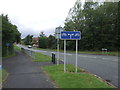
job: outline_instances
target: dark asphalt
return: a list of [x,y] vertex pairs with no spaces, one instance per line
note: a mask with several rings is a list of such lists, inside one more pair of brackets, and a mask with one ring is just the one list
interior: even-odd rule
[[54,65],[50,62],[44,62],[40,63],[30,61],[32,60],[32,59],[26,55],[23,54],[23,53],[16,51],[16,53],[17,55],[13,57],[7,59],[3,59],[2,64],[3,64],[3,68],[7,70],[6,71],[10,74],[9,75],[7,79],[3,85],[3,88],[55,88],[55,86],[50,79],[50,77],[49,79],[41,69],[40,66],[49,65]]

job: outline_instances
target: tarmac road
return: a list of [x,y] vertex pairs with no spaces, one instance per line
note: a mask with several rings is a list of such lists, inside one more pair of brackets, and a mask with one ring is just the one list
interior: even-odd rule
[[[78,54],[78,66],[86,70],[87,71],[97,75],[98,76],[104,79],[105,80],[109,81],[109,82],[117,87],[120,86],[119,84],[118,86],[118,63],[120,63],[118,60],[118,56],[114,56],[102,55],[98,55],[82,54]],[[66,59],[67,57],[67,63],[70,64],[75,64],[75,54],[73,53],[67,53]],[[43,54],[51,56],[53,54],[51,53],[55,53],[57,52],[45,51],[32,49],[32,48],[30,49],[26,47],[19,45],[17,46],[22,47],[24,47],[22,48],[28,49],[33,51],[42,53]],[[64,60],[64,53],[60,53],[60,59],[63,60]]]
[[55,88],[55,87],[52,82],[45,74],[41,69],[40,66],[49,65],[54,65],[50,62],[48,62],[36,63],[31,61],[31,58],[26,55],[23,55],[23,53],[17,51],[17,53],[16,51],[17,55],[13,57],[5,59],[3,59],[2,65],[3,63],[3,68],[6,69],[6,70],[9,74],[7,79],[3,85],[3,88]]

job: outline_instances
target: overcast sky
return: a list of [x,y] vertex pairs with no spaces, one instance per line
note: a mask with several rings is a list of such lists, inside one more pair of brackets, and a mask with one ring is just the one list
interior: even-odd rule
[[7,13],[10,20],[13,24],[17,25],[18,29],[22,35],[22,38],[29,34],[31,34],[37,36],[38,36],[41,31],[45,31],[43,32],[47,35],[54,34],[54,31],[56,27],[60,26],[64,26],[64,22],[68,14],[69,10],[69,9],[73,7],[76,1],[77,0],[0,0],[0,14],[4,13],[5,16]]

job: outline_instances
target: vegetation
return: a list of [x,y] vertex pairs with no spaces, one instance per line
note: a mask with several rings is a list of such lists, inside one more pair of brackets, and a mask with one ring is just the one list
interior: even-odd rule
[[14,48],[19,51],[21,51],[21,48],[15,45],[14,44]]
[[[108,51],[110,52],[102,51],[104,52],[100,51],[78,51],[79,54],[89,54],[102,55],[107,55],[116,56],[120,56],[119,52],[120,54],[120,52],[114,51]],[[50,51],[58,51],[55,49],[46,49],[40,48],[36,48],[32,47],[37,50]],[[68,50],[65,52],[70,53],[76,53],[76,51]],[[64,50],[60,50],[60,52],[64,52]]]
[[[82,37],[80,41],[79,42],[79,50],[85,50],[98,51],[102,49],[102,48],[106,48],[110,51],[118,51],[118,36],[119,38],[118,31],[118,12],[118,2],[105,2],[101,3],[97,2],[85,2],[82,8],[82,4],[80,0],[77,0],[73,8],[70,9],[69,13],[67,19],[66,17],[65,27],[64,27],[66,31],[81,31],[82,35]],[[67,46],[71,46],[67,49],[70,49],[71,48],[75,50],[75,42],[73,41],[68,41]]]
[[35,52],[35,59],[32,61],[37,62],[42,62],[47,61],[51,61],[51,57],[46,55],[40,54],[42,53]]
[[46,37],[40,37],[39,40],[39,48],[48,48],[48,38]]
[[12,57],[16,55],[14,51],[13,53],[10,53],[10,54],[6,56],[2,56],[2,58],[8,58]]
[[2,17],[0,17],[0,57],[2,57]]
[[3,57],[9,55],[13,54],[14,52],[13,44],[14,42],[19,43],[20,41],[20,37],[21,35],[18,30],[16,25],[13,25],[9,20],[8,15],[5,15],[5,17],[2,13],[2,15],[0,15],[1,18],[2,16],[2,55]]
[[27,45],[31,45],[32,43],[32,39],[33,35],[28,35],[22,40],[23,44]]
[[0,72],[0,83],[4,82],[6,79],[8,75],[8,73],[3,69],[1,69]]
[[56,40],[54,36],[50,35],[49,37],[43,36],[45,37],[39,37],[39,48],[43,48],[44,49],[48,48],[51,49],[55,49],[56,47]]
[[[102,48],[106,48],[109,52],[115,52],[119,51],[120,48],[119,47],[120,44],[118,43],[120,36],[120,32],[119,28],[120,28],[119,14],[120,8],[119,6],[120,2],[89,2],[81,3],[81,1],[79,0],[77,0],[74,6],[74,7],[71,8],[65,21],[65,26],[63,27],[65,31],[81,31],[81,40],[78,41],[79,49],[77,50],[82,51],[97,51],[99,54]],[[48,49],[56,49],[56,42],[55,35],[51,35],[48,37],[47,38],[43,31],[42,33],[41,31],[39,38],[39,48]],[[67,40],[67,50],[74,51],[75,49],[75,40]],[[64,50],[63,49],[63,40],[60,40],[60,49]],[[59,28],[61,27],[57,27],[55,28]]]
[[41,68],[46,71],[48,75],[49,75],[59,88],[113,88],[113,87],[108,85],[104,82],[98,78],[91,74],[87,73],[83,72],[85,71],[80,70],[79,69],[80,73],[73,73],[75,69],[72,65],[67,65],[67,71],[65,74],[63,70],[63,65],[58,65],[60,66],[55,65],[53,66],[46,66]]

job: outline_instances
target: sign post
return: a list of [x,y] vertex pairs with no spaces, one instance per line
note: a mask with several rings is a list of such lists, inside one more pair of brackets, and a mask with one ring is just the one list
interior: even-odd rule
[[8,48],[10,45],[10,43],[6,43],[7,49],[7,57],[9,55],[9,51]]
[[57,39],[57,65],[59,65],[59,39]]
[[64,72],[66,72],[66,40],[64,40]]
[[55,33],[57,41],[57,65],[59,65],[59,42],[61,31],[63,31],[63,28],[61,27],[59,27],[55,29]]
[[9,55],[8,52],[9,52],[8,49],[8,45],[7,48],[7,56]]
[[81,32],[79,31],[73,31],[75,32],[69,31],[65,31],[61,32],[61,39],[65,40],[64,41],[64,72],[66,72],[66,40],[76,40],[76,70],[75,70],[77,73],[77,65],[78,57],[77,59],[78,49],[78,40],[82,39],[81,38]]
[[77,58],[78,50],[78,40],[76,40],[76,74],[77,72],[77,66],[78,56]]

